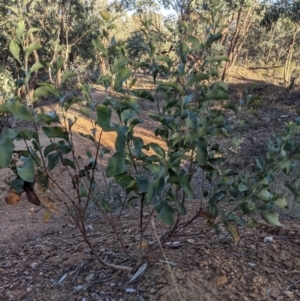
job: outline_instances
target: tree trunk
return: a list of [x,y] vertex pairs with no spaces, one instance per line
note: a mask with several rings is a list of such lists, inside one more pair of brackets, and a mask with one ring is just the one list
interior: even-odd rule
[[286,60],[284,67],[284,83],[286,83],[288,82],[288,78],[291,62],[293,54],[293,50],[296,39],[297,31],[298,31],[298,27],[297,24],[294,30],[292,38],[288,47],[288,52]]

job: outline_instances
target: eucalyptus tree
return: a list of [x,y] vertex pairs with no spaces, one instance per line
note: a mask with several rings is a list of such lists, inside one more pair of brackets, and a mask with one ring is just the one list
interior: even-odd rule
[[289,36],[289,40],[285,47],[285,52],[284,75],[284,80],[286,84],[289,79],[291,64],[293,58],[294,48],[299,34],[300,24],[300,1],[298,0],[293,1],[289,0],[279,0],[274,2],[264,4],[266,5],[266,10],[262,24],[266,27],[271,30],[273,25],[282,20],[285,24],[285,29]]

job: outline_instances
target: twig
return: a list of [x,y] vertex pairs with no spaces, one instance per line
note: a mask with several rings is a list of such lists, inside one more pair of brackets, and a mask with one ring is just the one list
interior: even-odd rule
[[287,291],[292,287],[297,284],[300,283],[300,280],[297,281],[290,285],[284,290]]

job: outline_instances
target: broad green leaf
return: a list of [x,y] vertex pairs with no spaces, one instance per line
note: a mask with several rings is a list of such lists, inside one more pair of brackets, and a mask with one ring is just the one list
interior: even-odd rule
[[63,67],[64,63],[64,57],[62,56],[58,56],[58,58],[56,60],[56,68],[59,69]]
[[248,200],[244,202],[240,205],[240,207],[242,210],[244,214],[251,214],[256,208],[256,207],[254,202],[250,200]]
[[26,36],[28,37],[35,32],[39,31],[41,29],[35,28],[30,28],[27,32]]
[[69,79],[76,76],[76,73],[72,72],[66,72],[62,75],[61,82],[63,83],[68,79]]
[[25,59],[28,59],[29,56],[33,51],[38,50],[43,48],[42,45],[34,43],[32,44],[31,44],[26,48],[25,53]]
[[28,111],[27,107],[20,103],[21,102],[14,101],[10,101],[8,102],[7,102],[6,106],[9,111],[10,112],[18,119],[26,121],[31,121],[33,118],[32,114]]
[[35,166],[36,164],[32,156],[27,156],[29,157],[21,157],[21,161],[23,162],[23,165],[17,167],[17,172],[21,179],[22,179],[27,182],[34,182],[35,172]]
[[138,192],[141,193],[147,193],[149,188],[149,183],[147,179],[143,177],[139,177],[137,178],[137,182]]
[[186,215],[186,211],[187,213],[185,206],[177,200],[175,200],[176,206],[178,211],[180,215]]
[[106,106],[101,104],[102,105],[98,105],[96,111],[97,109],[97,123],[105,132],[114,130],[114,126],[113,128],[110,123],[112,111]]
[[115,79],[114,86],[114,90],[116,91],[120,91],[122,88],[123,82],[127,80],[132,74],[132,71],[129,69],[122,69],[117,75]]
[[55,111],[48,111],[50,112],[42,113],[38,114],[38,118],[39,122],[44,122],[49,125],[53,122],[61,123],[60,122],[60,121],[59,117]]
[[47,66],[39,62],[37,62],[35,63],[31,66],[30,71],[31,73],[36,71],[37,70],[42,69],[40,68],[44,68]]
[[155,209],[156,209],[158,213],[158,217],[165,223],[168,225],[172,225],[174,221],[174,209],[169,205],[163,201],[159,202],[161,203],[155,205]]
[[115,58],[114,63],[112,67],[112,73],[114,74],[119,72],[123,70],[129,62],[129,59],[127,58],[121,58],[119,59]]
[[22,36],[24,32],[25,28],[25,24],[24,20],[22,20],[18,22],[16,30],[16,33],[19,39],[21,39]]
[[267,201],[265,202],[271,201],[274,196],[274,195],[269,192],[268,189],[269,188],[263,188],[260,192],[256,194],[256,197],[263,201]]
[[235,244],[237,244],[240,240],[240,234],[238,229],[234,224],[227,222],[226,223],[225,221],[224,226],[232,236],[234,240]]
[[161,87],[165,89],[168,88],[172,88],[176,90],[180,93],[184,92],[183,91],[183,87],[178,83],[174,82],[161,82],[160,84],[159,82],[159,87]]
[[202,73],[198,72],[198,73],[191,75],[188,79],[187,83],[187,87],[191,87],[193,84],[198,83],[201,81],[206,80],[210,79],[209,78],[209,75],[206,73]]
[[188,43],[189,41],[192,44],[191,49],[191,51],[193,51],[197,50],[201,48],[201,45],[199,41],[196,37],[192,36],[187,36]]
[[68,166],[75,170],[76,170],[76,166],[74,162],[74,161],[71,160],[67,158],[63,158],[62,160],[61,158],[61,162],[63,166]]
[[21,178],[17,178],[13,180],[9,182],[8,181],[8,185],[14,188],[17,193],[22,193],[23,191],[24,180],[20,179]]
[[12,141],[8,136],[5,135],[4,134],[0,140],[0,168],[4,168],[8,167],[12,159],[12,152],[14,149],[14,145]]
[[50,95],[50,94],[55,96],[59,96],[59,92],[53,87],[52,86],[47,84],[48,85],[43,85],[38,88],[35,90],[33,95],[34,97],[34,99],[45,96]]
[[250,219],[247,224],[248,226],[252,228],[256,228],[258,225],[259,227],[259,225],[255,219]]
[[53,169],[58,165],[59,161],[59,157],[57,153],[52,154],[48,155],[47,160],[48,158],[48,161],[47,170],[50,171]]
[[131,90],[132,94],[138,97],[140,97],[154,102],[155,101],[154,97],[151,92],[143,90]]
[[79,194],[80,198],[87,197],[88,193],[86,188],[84,184],[82,183],[80,183],[79,186]]
[[19,15],[19,13],[18,9],[12,6],[10,6],[6,5],[5,7],[10,10],[17,16]]
[[264,170],[264,167],[265,163],[263,159],[259,157],[256,157],[255,159],[257,167],[262,171]]
[[93,136],[92,135],[79,132],[78,133],[79,135],[88,139],[92,141],[93,142],[95,142],[95,140]]
[[208,92],[207,92],[204,97],[203,100],[214,100],[212,99],[219,100],[226,100],[230,99],[230,94],[226,92],[218,90],[212,90]]
[[242,192],[249,190],[247,186],[245,184],[241,183],[238,185],[238,189],[241,193]]
[[297,203],[300,203],[300,194],[295,186],[291,184],[287,183],[285,183],[285,185],[293,194]]
[[201,165],[207,165],[207,159],[208,155],[207,146],[207,141],[203,138],[198,138],[197,141],[197,147],[196,156],[197,162]]
[[232,112],[233,110],[235,114],[238,114],[238,110],[237,106],[236,106],[232,104],[225,104],[223,107],[223,108],[232,110]]
[[61,127],[57,126],[49,127],[51,126],[46,126],[42,127],[42,129],[45,134],[48,138],[61,138],[67,141],[69,141],[69,135],[67,131]]
[[13,40],[10,42],[9,49],[11,53],[17,61],[21,64],[20,59],[20,48],[18,44],[15,40]]
[[136,185],[137,182],[136,181],[133,177],[127,174],[123,174],[115,177],[115,180],[116,184],[120,186],[125,189],[128,188],[130,188]]
[[107,51],[104,46],[101,42],[93,39],[92,42],[92,43],[97,49],[98,50],[106,56],[107,56]]
[[128,127],[126,126],[118,126],[117,129],[117,137],[115,141],[115,148],[117,152],[124,152],[126,147],[126,136],[128,129]]
[[188,54],[190,50],[187,43],[184,41],[183,40],[180,44],[180,52],[181,58],[183,63],[186,63],[187,54]]
[[80,107],[80,112],[84,115],[89,118],[90,116],[90,112],[87,108],[83,107]]
[[155,152],[155,153],[164,158],[165,158],[165,152],[163,148],[159,145],[156,143],[150,143],[149,145]]
[[107,22],[109,21],[111,17],[109,13],[105,11],[100,11],[100,14],[103,19]]
[[222,34],[220,33],[216,33],[218,34],[215,34],[209,37],[207,41],[206,42],[206,47],[207,47],[211,46],[214,42],[222,38]]
[[277,207],[282,208],[286,207],[288,204],[288,203],[285,197],[280,197],[274,201],[274,203]]
[[280,214],[276,212],[272,212],[265,210],[267,211],[263,211],[260,213],[263,219],[269,224],[275,226],[281,226],[281,225],[278,219],[279,215]]
[[123,152],[116,152],[109,159],[107,168],[105,172],[107,177],[114,177],[121,174],[124,174],[126,170],[125,169],[125,162],[126,154]]
[[130,89],[136,84],[137,80],[137,78],[133,78],[129,85],[129,89]]

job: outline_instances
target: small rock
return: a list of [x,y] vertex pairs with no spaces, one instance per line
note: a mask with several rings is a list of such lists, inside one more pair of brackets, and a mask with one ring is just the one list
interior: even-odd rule
[[195,240],[193,239],[187,239],[187,242],[190,243],[195,243]]
[[82,285],[80,285],[73,288],[77,291],[83,290],[85,287]]
[[31,264],[31,268],[34,269],[38,266],[38,263],[35,262]]
[[117,284],[114,283],[110,283],[110,286],[113,287]]
[[32,289],[31,287],[27,287],[26,290],[27,293],[29,293],[33,290]]
[[264,243],[271,243],[273,241],[273,237],[271,236],[267,237],[264,238]]
[[92,273],[90,274],[85,278],[86,282],[90,282],[95,276],[96,275]]
[[93,231],[94,229],[92,225],[88,225],[87,228],[88,231]]
[[86,301],[86,298],[84,297],[83,296],[82,301]]
[[210,283],[213,285],[219,286],[224,284],[227,283],[228,280],[226,276],[224,275],[222,276],[218,276],[210,279]]
[[288,298],[293,299],[293,292],[289,291],[284,291],[284,293]]
[[157,292],[158,290],[157,289],[153,287],[153,288],[150,289],[150,293],[153,294]]
[[254,267],[257,265],[254,263],[250,263],[252,262],[248,263],[249,266]]
[[129,293],[133,293],[137,291],[136,290],[132,288],[127,288],[126,287],[125,292]]

